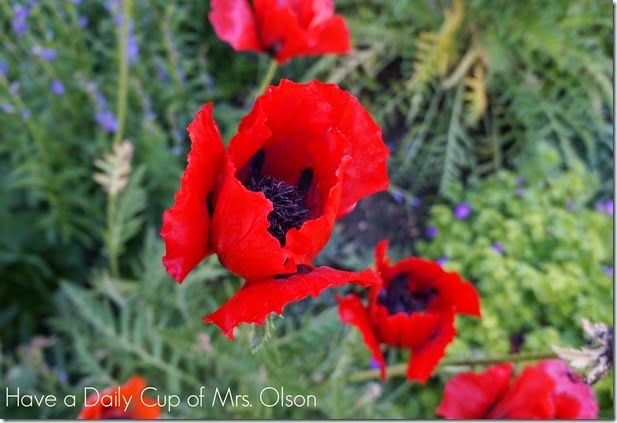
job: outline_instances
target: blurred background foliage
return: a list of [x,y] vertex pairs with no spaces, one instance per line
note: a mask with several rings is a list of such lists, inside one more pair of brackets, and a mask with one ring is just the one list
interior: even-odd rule
[[[232,137],[269,62],[254,53],[238,53],[216,38],[207,19],[208,1],[134,1],[127,48],[128,76],[124,150],[111,142],[118,128],[120,0],[8,0],[0,3],[0,174],[4,183],[0,186],[0,386],[35,393],[70,394],[90,385],[103,388],[140,373],[163,394],[191,395],[202,386],[227,388],[255,397],[263,386],[283,386],[291,392],[318,396],[318,408],[180,407],[164,414],[168,417],[323,418],[431,418],[449,372],[439,372],[424,386],[394,377],[386,382],[346,383],[350,373],[367,369],[370,356],[357,331],[339,323],[332,292],[287,307],[285,318],[274,317],[264,330],[241,326],[233,343],[199,319],[230,297],[241,284],[210,258],[180,286],[165,274],[160,261],[164,249],[158,234],[163,210],[172,204],[189,147],[185,129],[202,103],[215,102],[214,114],[225,141]],[[605,204],[613,195],[613,7],[608,1],[576,0],[521,2],[494,0],[335,0],[337,11],[347,17],[355,49],[347,55],[295,59],[280,68],[276,76],[304,82],[314,78],[336,83],[355,94],[381,126],[390,151],[390,190],[361,202],[354,213],[339,223],[317,263],[357,270],[371,266],[374,242],[390,236],[395,259],[415,254],[442,261],[476,284],[482,298],[483,320],[459,319],[459,336],[447,351],[448,357],[480,356],[517,351],[545,350],[553,344],[576,347],[585,341],[579,326],[580,316],[612,324],[613,219]],[[75,417],[77,409],[10,408],[3,417]],[[613,417],[612,373],[595,387],[604,417]],[[460,220],[452,210],[464,201],[471,209],[470,217]],[[389,362],[405,362],[407,353],[390,351]]]

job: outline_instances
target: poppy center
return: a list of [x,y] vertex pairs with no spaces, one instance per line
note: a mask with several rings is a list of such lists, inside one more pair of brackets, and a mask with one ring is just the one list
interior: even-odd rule
[[391,281],[388,287],[381,290],[378,297],[378,303],[386,307],[390,315],[402,312],[410,315],[414,312],[422,312],[429,306],[431,299],[437,295],[438,291],[434,288],[428,288],[412,291],[409,287],[409,273],[401,273]]
[[261,175],[261,171],[265,157],[264,151],[260,149],[252,159],[250,164],[251,170],[251,178],[245,188],[255,192],[261,192],[273,203],[273,210],[266,216],[270,225],[268,232],[278,239],[281,246],[286,245],[286,234],[290,228],[300,229],[303,223],[308,219],[309,211],[305,204],[305,196],[311,183],[313,174],[312,169],[305,169],[301,174],[297,185],[291,185],[285,182],[266,175]]

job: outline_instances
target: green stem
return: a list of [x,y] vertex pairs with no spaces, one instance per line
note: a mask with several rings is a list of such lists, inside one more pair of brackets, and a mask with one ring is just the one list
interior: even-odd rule
[[274,76],[277,69],[278,65],[275,59],[271,59],[269,66],[265,75],[255,95],[255,99],[264,94],[267,87],[271,82]]
[[122,139],[124,130],[127,110],[128,84],[128,68],[127,45],[129,30],[129,25],[131,17],[132,0],[123,0],[122,4],[123,14],[123,19],[119,35],[118,62],[119,60],[119,76],[117,100],[117,114],[118,128],[115,134],[113,142],[114,146],[119,145]]
[[[541,352],[534,352],[511,354],[498,356],[477,358],[445,359],[439,364],[438,368],[462,366],[485,366],[507,362],[521,362],[555,358],[558,356],[552,351],[543,351]],[[347,380],[351,382],[357,382],[379,378],[381,372],[378,369],[374,370],[367,370],[354,373]],[[404,363],[386,367],[386,372],[388,376],[405,376],[407,369],[407,364]]]

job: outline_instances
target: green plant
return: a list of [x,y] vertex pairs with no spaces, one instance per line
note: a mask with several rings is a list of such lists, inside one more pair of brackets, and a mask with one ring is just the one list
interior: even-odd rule
[[[612,277],[604,272],[603,267],[613,267],[612,233],[613,229],[612,217],[605,213],[594,210],[592,200],[599,185],[598,179],[579,162],[571,162],[569,169],[562,169],[558,151],[542,142],[527,162],[521,164],[517,172],[503,172],[473,185],[472,189],[466,190],[459,185],[451,186],[447,194],[453,205],[437,205],[432,208],[429,224],[437,229],[437,237],[418,246],[421,255],[435,260],[445,255],[449,260],[445,267],[458,272],[475,283],[482,300],[482,317],[481,322],[461,321],[459,336],[448,351],[448,355],[467,354],[480,351],[502,354],[512,351],[550,351],[551,345],[576,346],[585,342],[580,325],[581,317],[612,324],[613,304]],[[601,408],[607,416],[611,414],[610,383],[605,382],[596,388],[602,399]],[[472,211],[466,220],[458,220],[453,212],[455,204],[468,203]]]

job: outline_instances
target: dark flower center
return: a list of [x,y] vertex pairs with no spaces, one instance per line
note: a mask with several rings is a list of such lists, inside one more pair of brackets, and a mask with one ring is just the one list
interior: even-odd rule
[[378,298],[378,303],[386,307],[390,315],[402,312],[410,315],[414,312],[420,312],[426,310],[430,303],[431,299],[437,295],[438,291],[434,288],[428,288],[414,291],[410,291],[409,286],[409,273],[401,273],[392,280],[387,288],[383,288],[380,292]]
[[312,169],[305,169],[301,174],[297,185],[291,185],[266,175],[261,175],[261,170],[263,166],[265,158],[265,154],[263,150],[259,150],[251,160],[250,166],[251,174],[251,178],[246,188],[255,192],[261,192],[273,203],[273,210],[268,214],[267,218],[270,225],[268,232],[278,239],[281,246],[284,246],[286,242],[286,234],[290,228],[300,229],[302,225],[308,218],[309,210],[305,204],[305,196],[312,181],[313,173]]

